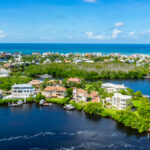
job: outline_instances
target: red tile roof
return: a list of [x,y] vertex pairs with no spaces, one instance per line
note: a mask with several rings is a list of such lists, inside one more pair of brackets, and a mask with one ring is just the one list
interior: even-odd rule
[[46,87],[44,91],[66,91],[66,88],[62,87],[59,87],[49,86],[47,87]]
[[77,78],[68,78],[68,81],[71,82],[81,82],[81,79]]

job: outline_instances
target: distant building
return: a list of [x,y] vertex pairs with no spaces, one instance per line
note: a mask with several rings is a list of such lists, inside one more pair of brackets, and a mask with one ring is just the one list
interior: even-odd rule
[[32,55],[40,55],[40,52],[33,52]]
[[72,82],[79,83],[81,82],[81,79],[77,78],[68,78],[68,82]]
[[62,87],[49,86],[47,87],[46,87],[42,93],[45,97],[50,98],[64,98],[66,95],[66,88]]
[[0,77],[8,77],[10,72],[9,70],[2,68],[0,70]]
[[47,63],[51,63],[51,60],[47,59],[42,63],[46,64]]
[[62,61],[58,59],[55,59],[54,62],[57,63],[62,63]]
[[31,83],[31,85],[36,87],[39,88],[42,82],[43,84],[44,81],[37,80],[33,80],[29,82],[30,85]]
[[45,75],[40,75],[38,76],[42,79],[52,79],[52,76],[47,74],[43,74]]
[[116,109],[120,110],[124,110],[127,106],[127,101],[132,98],[132,96],[124,95],[123,95],[119,93],[115,93],[113,97],[112,98],[112,106],[116,107]]
[[110,83],[104,83],[102,86],[102,88],[106,88],[106,90],[110,93],[116,92],[122,90],[126,90],[126,88],[128,88],[123,85],[114,84]]

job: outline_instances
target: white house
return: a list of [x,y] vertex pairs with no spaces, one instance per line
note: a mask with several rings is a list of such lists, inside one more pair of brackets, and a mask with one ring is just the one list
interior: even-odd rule
[[2,68],[0,70],[0,77],[8,77],[10,72],[9,70]]
[[17,98],[15,99],[20,98],[27,98],[31,96],[32,95],[34,95],[35,89],[36,88],[33,88],[31,84],[16,84],[12,86],[12,90],[11,95],[7,98]]
[[108,83],[104,83],[102,86],[102,88],[106,88],[106,90],[110,93],[116,92],[122,90],[126,90],[126,88],[128,88],[123,85],[116,84]]
[[120,110],[124,110],[127,106],[127,101],[132,98],[132,96],[124,95],[123,95],[119,93],[115,93],[113,97],[112,98],[112,106],[116,107],[116,109]]

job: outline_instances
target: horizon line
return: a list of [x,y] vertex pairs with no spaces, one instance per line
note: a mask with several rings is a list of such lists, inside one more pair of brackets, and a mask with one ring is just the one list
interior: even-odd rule
[[34,43],[30,42],[16,43],[17,42],[13,43],[13,42],[8,43],[10,42],[7,43],[3,42],[5,43],[0,43],[1,44],[88,44],[95,45],[93,44],[102,45],[150,45],[150,43],[44,43],[38,42],[40,43],[32,42]]

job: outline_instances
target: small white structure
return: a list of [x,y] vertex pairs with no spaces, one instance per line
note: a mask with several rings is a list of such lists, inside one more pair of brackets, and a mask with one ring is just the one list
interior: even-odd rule
[[112,106],[116,107],[116,109],[120,110],[124,110],[127,106],[127,101],[132,98],[132,96],[124,95],[123,95],[119,93],[115,93],[113,97],[112,98]]
[[33,88],[31,84],[16,84],[12,86],[12,93],[9,97],[18,99],[19,98],[27,98],[31,96],[32,95],[34,95],[35,89],[36,88]]
[[51,60],[47,59],[42,63],[46,64],[47,63],[51,63]]
[[63,107],[67,110],[72,110],[76,108],[72,105],[70,104],[69,104],[68,104]]
[[8,77],[10,72],[9,70],[2,68],[0,70],[0,77]]
[[123,85],[114,84],[110,83],[104,83],[102,86],[102,88],[106,88],[106,90],[110,93],[116,92],[122,90],[126,90],[126,88],[128,88]]

